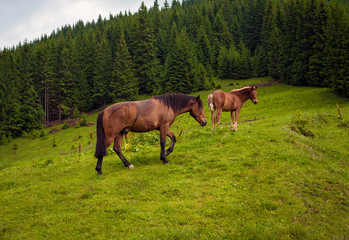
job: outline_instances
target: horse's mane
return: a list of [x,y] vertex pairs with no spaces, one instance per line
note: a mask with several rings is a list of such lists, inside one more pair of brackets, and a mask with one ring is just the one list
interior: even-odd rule
[[[195,100],[197,98],[195,97],[180,93],[168,93],[170,94],[166,94],[153,97],[155,99],[157,99],[167,106],[172,108],[174,112],[177,112],[184,108],[188,106],[191,100]],[[199,107],[201,108],[203,107],[203,103],[201,99],[199,101]]]
[[235,93],[239,92],[243,92],[249,90],[251,90],[252,87],[251,86],[247,86],[239,89],[235,89],[230,91],[231,93],[235,92]]

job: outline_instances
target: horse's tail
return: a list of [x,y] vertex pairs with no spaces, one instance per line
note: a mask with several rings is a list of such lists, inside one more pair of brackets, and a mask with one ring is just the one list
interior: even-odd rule
[[211,112],[214,112],[215,110],[215,108],[213,102],[213,94],[211,94],[213,93],[209,94],[208,99],[208,105]]
[[105,146],[105,134],[103,124],[103,119],[104,111],[100,112],[97,119],[97,138],[95,154],[94,156],[97,158],[99,158],[107,155],[106,149]]

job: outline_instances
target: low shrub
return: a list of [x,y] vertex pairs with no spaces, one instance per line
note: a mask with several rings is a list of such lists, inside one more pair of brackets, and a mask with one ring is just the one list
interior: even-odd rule
[[305,136],[315,137],[316,135],[312,129],[312,118],[306,114],[303,113],[299,111],[296,111],[298,112],[294,114],[291,119],[291,130],[292,130]]

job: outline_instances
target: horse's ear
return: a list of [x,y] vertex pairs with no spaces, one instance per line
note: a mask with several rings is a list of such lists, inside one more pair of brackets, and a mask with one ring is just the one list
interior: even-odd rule
[[255,90],[257,89],[257,86],[251,86],[253,87],[250,89]]
[[200,99],[200,95],[199,94],[197,98],[196,98],[198,102]]

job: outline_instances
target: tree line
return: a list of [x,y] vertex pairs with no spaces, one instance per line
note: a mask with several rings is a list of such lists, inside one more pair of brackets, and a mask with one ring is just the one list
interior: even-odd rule
[[143,2],[138,11],[134,13],[126,12],[115,15],[110,14],[109,19],[99,17],[96,21],[88,22],[79,21],[72,26],[66,25],[29,43],[25,41],[12,48],[4,48],[0,53],[0,143],[5,143],[9,139],[41,127],[44,122],[71,117],[79,117],[81,112],[86,112],[117,101],[135,100],[139,94],[149,94],[154,95],[170,92],[178,92],[189,93],[215,87],[214,76],[222,78],[239,79],[255,76],[271,76],[293,85],[325,86],[333,89],[343,95],[349,96],[349,19],[348,8],[342,2],[322,0],[194,0],[172,1],[171,6],[166,0],[163,7],[155,0],[153,6],[148,9]]

